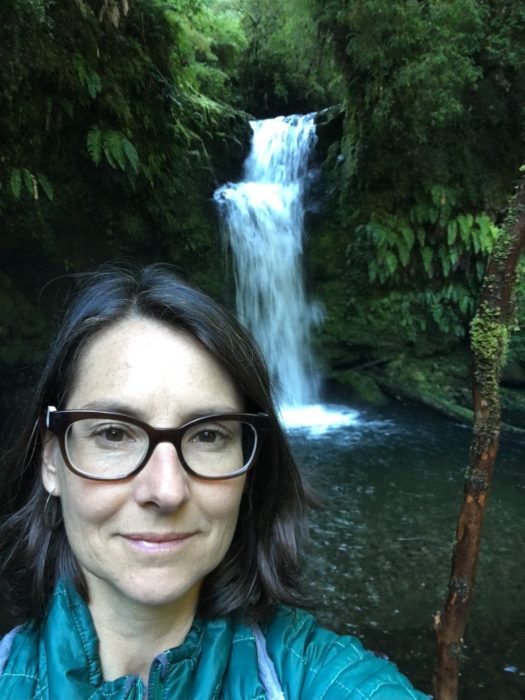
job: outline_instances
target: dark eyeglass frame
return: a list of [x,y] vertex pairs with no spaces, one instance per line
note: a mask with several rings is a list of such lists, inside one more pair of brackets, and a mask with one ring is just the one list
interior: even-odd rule
[[[95,481],[118,481],[135,476],[145,467],[157,445],[164,442],[171,443],[175,448],[180,462],[185,470],[196,478],[210,481],[225,480],[237,477],[249,471],[254,465],[266,434],[270,431],[269,416],[264,413],[255,414],[242,412],[214,414],[200,417],[175,428],[155,428],[144,422],[132,416],[118,413],[93,410],[70,410],[58,411],[54,406],[48,406],[43,417],[45,426],[57,437],[62,456],[68,469],[78,476]],[[140,464],[132,471],[126,475],[113,478],[98,477],[82,472],[71,463],[67,453],[65,439],[68,428],[77,421],[90,418],[103,418],[124,421],[140,428],[145,432],[148,438],[148,448]],[[256,436],[256,444],[250,461],[240,469],[224,476],[204,476],[194,471],[187,463],[182,453],[182,438],[187,429],[209,421],[223,419],[239,420],[250,425],[254,428]]]

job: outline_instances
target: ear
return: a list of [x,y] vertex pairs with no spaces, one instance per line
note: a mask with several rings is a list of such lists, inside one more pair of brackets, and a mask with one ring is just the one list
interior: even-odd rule
[[47,433],[44,440],[44,444],[42,452],[42,459],[41,472],[42,482],[45,489],[50,495],[56,496],[60,496],[60,485],[58,473],[58,462],[60,458],[58,443],[55,437],[49,433]]

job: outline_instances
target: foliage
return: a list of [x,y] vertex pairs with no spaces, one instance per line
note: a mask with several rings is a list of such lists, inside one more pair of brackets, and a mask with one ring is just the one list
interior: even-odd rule
[[523,362],[525,355],[525,256],[522,257],[518,271],[518,282],[516,292],[516,304],[517,310],[515,323],[510,337],[509,350],[509,360],[517,362]]
[[[0,135],[3,144],[0,162],[0,216],[4,225],[0,242],[1,308],[10,319],[36,317],[36,291],[53,276],[85,269],[104,259],[167,260],[219,294],[222,290],[215,213],[209,199],[217,183],[237,178],[250,136],[245,110],[259,116],[319,109],[335,101],[344,102],[345,118],[340,144],[341,118],[319,138],[331,143],[324,170],[332,176],[326,188],[335,193],[323,220],[324,232],[310,265],[317,283],[331,276],[341,278],[338,302],[345,325],[351,311],[372,331],[392,325],[408,344],[437,331],[454,340],[465,333],[518,165],[525,161],[523,127],[525,96],[525,21],[520,4],[499,0],[393,0],[387,4],[381,0],[180,0],[4,0],[0,5]],[[11,348],[18,347],[10,330]]]
[[268,0],[244,0],[241,5],[247,45],[241,57],[239,78],[244,108],[259,117],[270,116],[285,113],[302,113],[324,108],[337,97],[336,81],[332,82],[335,72],[330,56],[318,34],[317,25],[313,18],[310,0],[283,0],[278,3]]
[[177,81],[191,94],[196,93],[231,105],[237,101],[238,66],[242,52],[247,44],[242,25],[242,16],[238,2],[231,0],[213,0],[206,2],[198,0],[191,3],[192,11],[182,14],[179,7],[174,3],[168,17],[171,24],[178,27],[177,51],[184,55],[183,68]]
[[361,257],[370,282],[383,287],[386,300],[402,295],[419,303],[404,310],[419,309],[420,316],[402,320],[412,328],[433,321],[443,332],[458,336],[465,335],[486,265],[512,185],[525,154],[523,107],[525,96],[525,17],[520,6],[501,0],[452,0],[446,3],[436,0],[393,0],[387,4],[379,0],[319,0],[315,3],[317,21],[332,45],[345,88],[346,120],[340,154],[333,168],[333,180],[340,185],[339,210],[342,224],[348,232],[347,255],[351,269]]
[[[217,183],[216,166],[224,169],[220,179],[229,178],[232,168],[240,168],[248,127],[246,118],[218,100],[230,94],[225,71],[241,44],[237,20],[228,23],[225,9],[211,31],[210,6],[221,4],[192,0],[79,0],[62,4],[49,0],[4,0],[0,7],[0,57],[3,72],[0,87],[0,134],[4,145],[0,162],[0,215],[4,223],[0,245],[3,286],[7,291],[0,300],[2,311],[12,316],[9,305],[13,301],[23,317],[43,283],[60,273],[86,269],[103,260],[125,258],[144,261],[160,259],[175,263],[200,279],[214,264],[218,251],[215,215],[208,201]],[[224,146],[230,142],[235,155],[223,158]]]

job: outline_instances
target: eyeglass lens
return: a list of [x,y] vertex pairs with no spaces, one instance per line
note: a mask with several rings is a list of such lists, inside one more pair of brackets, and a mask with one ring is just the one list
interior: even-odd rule
[[[104,418],[81,418],[70,425],[65,436],[65,445],[68,458],[75,469],[92,477],[113,479],[125,476],[134,471],[144,460],[149,448],[149,435],[140,426],[118,419]],[[251,424],[235,419],[221,418],[216,420],[212,419],[188,426],[182,436],[181,445],[182,456],[188,467],[197,474],[206,477],[221,477],[237,472],[250,463],[256,448],[257,432]]]

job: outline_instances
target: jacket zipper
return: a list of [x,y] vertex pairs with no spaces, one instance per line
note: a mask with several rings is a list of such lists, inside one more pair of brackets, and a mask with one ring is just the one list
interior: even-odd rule
[[162,668],[160,662],[156,661],[154,668],[151,672],[147,690],[147,700],[161,700],[162,696],[162,684],[160,681],[161,672]]

